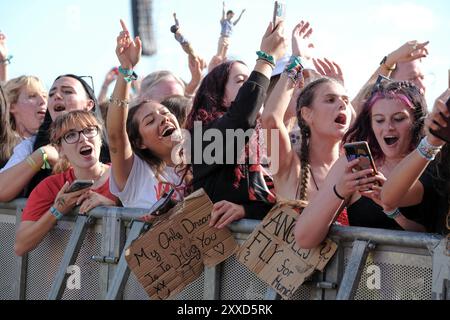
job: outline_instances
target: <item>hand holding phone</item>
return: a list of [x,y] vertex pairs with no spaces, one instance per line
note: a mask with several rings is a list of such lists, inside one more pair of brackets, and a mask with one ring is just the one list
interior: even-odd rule
[[74,192],[91,187],[94,183],[94,181],[92,180],[75,180],[69,187],[66,191],[66,193],[70,193]]
[[285,20],[286,10],[286,4],[282,1],[275,1],[274,5],[273,22],[273,27],[276,28],[276,27],[280,21],[284,21]]
[[355,172],[371,168],[374,172],[374,176],[377,172],[376,167],[367,142],[365,141],[359,141],[361,142],[348,143],[344,145],[344,147],[347,159],[349,162],[359,158],[359,164],[353,168],[354,173]]

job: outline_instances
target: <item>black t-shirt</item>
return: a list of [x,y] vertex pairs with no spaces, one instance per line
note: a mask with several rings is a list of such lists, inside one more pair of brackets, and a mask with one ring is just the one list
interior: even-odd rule
[[[432,170],[428,167],[419,179],[424,188],[424,194],[421,203],[415,206],[399,208],[401,213],[407,218],[421,224],[426,228],[427,232],[434,233],[441,233],[445,230],[444,218],[447,213],[448,205],[446,199],[438,193],[434,185],[435,181],[433,177]],[[397,230],[404,230],[398,225],[394,219],[389,219],[383,211],[381,206],[377,205],[373,200],[362,196],[360,199],[347,208],[348,215],[350,226],[356,226]]]
[[445,220],[448,212],[448,191],[446,186],[435,179],[435,170],[433,165],[430,165],[426,170],[419,180],[422,184],[424,189],[424,196],[422,200],[422,203],[425,220],[425,226],[428,232],[435,233],[444,234],[448,233]]
[[207,147],[211,148],[211,144],[218,141],[202,141],[201,149],[196,144],[196,135],[192,132],[191,153],[194,191],[202,187],[214,203],[224,200],[244,206],[246,218],[255,219],[262,219],[272,207],[275,199],[269,187],[274,188],[271,178],[264,174],[260,165],[249,164],[247,156],[244,164],[236,165],[244,150],[237,150],[236,139],[229,139],[227,135],[227,129],[241,129],[245,131],[255,127],[258,113],[265,99],[265,94],[270,81],[263,74],[253,71],[248,79],[241,88],[234,102],[223,116],[202,127],[202,134],[209,129],[219,130],[223,139],[222,148],[211,153],[215,156],[219,156],[223,163],[227,163],[227,155],[233,154],[233,164],[223,164],[215,162],[211,164],[205,163],[205,159],[201,158],[201,163],[195,163],[195,157],[196,147],[201,150],[202,156],[211,152],[204,152]]

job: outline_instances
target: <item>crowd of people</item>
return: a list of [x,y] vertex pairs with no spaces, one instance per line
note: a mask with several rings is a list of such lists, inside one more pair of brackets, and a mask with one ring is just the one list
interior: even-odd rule
[[[122,20],[115,51],[119,67],[109,70],[97,98],[88,79],[69,73],[58,76],[48,92],[38,77],[29,74],[8,80],[8,70],[11,59],[6,48],[6,36],[0,32],[0,135],[1,139],[0,168],[0,202],[8,202],[20,197],[28,198],[16,236],[15,253],[21,256],[36,247],[59,220],[78,206],[81,215],[98,206],[119,206],[150,209],[159,199],[173,189],[173,198],[179,201],[197,189],[203,188],[214,204],[209,226],[221,229],[240,219],[263,219],[278,200],[298,200],[305,204],[295,226],[296,241],[301,248],[312,248],[323,242],[332,224],[447,234],[450,187],[450,162],[447,144],[430,132],[447,127],[450,114],[445,104],[450,99],[450,88],[437,98],[430,114],[424,98],[425,88],[420,64],[428,55],[427,42],[409,41],[385,56],[356,97],[348,97],[341,67],[329,59],[319,59],[310,52],[314,32],[310,23],[301,20],[292,31],[290,56],[286,53],[287,41],[284,22],[269,23],[263,35],[253,71],[242,61],[228,60],[227,53],[232,27],[240,20],[231,23],[234,13],[224,6],[218,52],[212,59],[207,70],[203,59],[196,55],[191,47],[186,51],[192,78],[187,84],[171,71],[164,70],[154,71],[139,81],[134,69],[141,59],[142,43],[139,37],[133,38]],[[361,158],[349,161],[343,149],[344,143],[367,141],[376,167],[357,171]],[[93,186],[72,192],[69,186],[76,180],[93,180]],[[172,31],[183,46],[179,23],[174,13],[176,27]],[[115,82],[112,96],[107,98],[108,87]],[[315,70],[304,68],[306,60],[310,60]]]

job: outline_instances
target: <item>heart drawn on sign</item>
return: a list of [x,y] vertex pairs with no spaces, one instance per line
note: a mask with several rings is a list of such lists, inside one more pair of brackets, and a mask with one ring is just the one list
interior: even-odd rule
[[225,248],[223,243],[220,243],[216,245],[213,248],[213,250],[223,255],[224,253]]

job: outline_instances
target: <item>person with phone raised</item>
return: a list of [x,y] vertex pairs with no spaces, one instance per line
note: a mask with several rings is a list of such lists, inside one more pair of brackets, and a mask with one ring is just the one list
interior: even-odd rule
[[297,222],[295,232],[296,240],[301,248],[312,248],[320,244],[326,236],[330,226],[339,212],[346,207],[350,226],[355,226],[390,229],[418,231],[425,231],[423,216],[423,212],[420,207],[394,208],[384,205],[380,199],[381,187],[399,162],[412,150],[417,146],[422,136],[423,120],[427,110],[424,98],[412,83],[384,81],[381,77],[377,82],[357,118],[343,138],[344,143],[360,141],[367,141],[378,172],[374,173],[372,168],[354,172],[354,168],[358,166],[361,160],[356,159],[349,162],[343,154],[332,167],[325,181],[316,196],[305,209]]
[[[118,204],[118,199],[109,192],[109,165],[104,164],[99,161],[101,146],[101,134],[102,126],[97,120],[94,114],[88,111],[73,111],[58,117],[51,125],[50,140],[59,152],[61,159],[58,165],[62,173],[53,175],[40,182],[30,195],[23,212],[22,219],[16,235],[15,250],[16,254],[20,256],[35,248],[39,244],[58,221],[71,212],[75,206],[80,205],[79,212],[83,214],[98,206],[113,206]],[[68,193],[69,185],[77,179],[95,181],[91,187]]]

